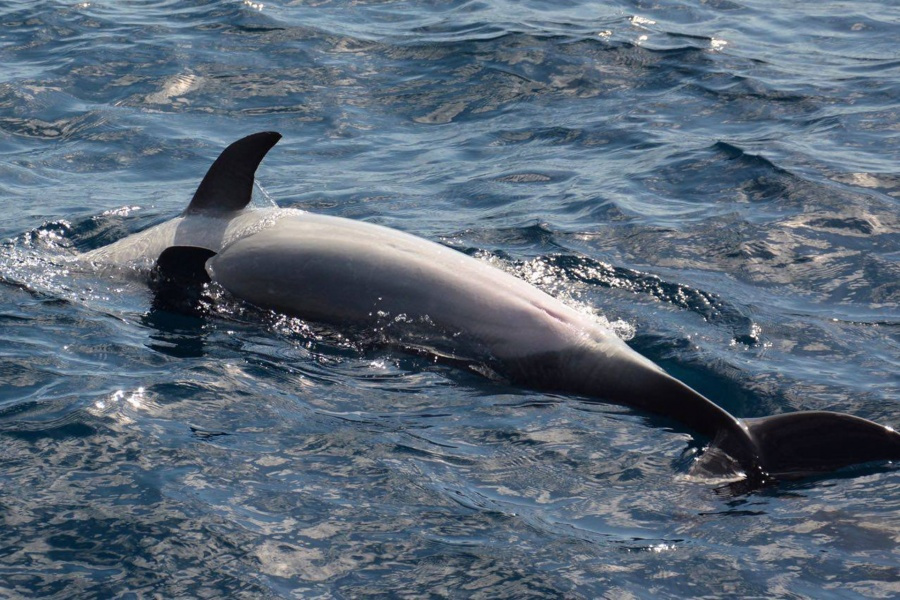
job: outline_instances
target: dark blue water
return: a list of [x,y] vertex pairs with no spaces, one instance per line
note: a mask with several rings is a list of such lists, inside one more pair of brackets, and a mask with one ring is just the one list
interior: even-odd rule
[[688,477],[692,437],[627,409],[509,387],[462,368],[342,338],[341,332],[236,307],[205,320],[154,313],[144,285],[69,271],[64,259],[179,214],[211,161],[226,144],[252,131],[279,130],[285,137],[262,164],[256,201],[391,225],[477,255],[610,322],[639,350],[737,415],[751,417],[807,409],[839,410],[900,427],[900,9],[895,1],[789,3],[767,0],[563,2],[207,1],[110,1],[84,2],[8,1],[0,3],[0,476],[0,597],[608,598],[655,597],[889,597],[900,593],[900,471],[890,465],[869,466],[742,495]]

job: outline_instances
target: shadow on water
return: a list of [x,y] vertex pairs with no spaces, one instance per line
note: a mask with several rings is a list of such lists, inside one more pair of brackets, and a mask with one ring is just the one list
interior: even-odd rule
[[206,320],[210,307],[208,292],[210,279],[205,270],[205,263],[214,253],[203,248],[181,247],[173,246],[161,254],[150,276],[149,285],[153,295],[150,311],[143,318],[143,323],[157,331],[151,337],[150,347],[170,356],[182,358],[203,356]]
[[154,330],[149,337],[148,347],[163,354],[176,358],[197,358],[205,355],[205,340],[208,335],[206,328],[206,318],[199,315],[184,314],[162,309],[153,308],[141,318],[142,324]]
[[141,323],[152,329],[148,347],[161,353],[177,358],[193,358],[205,356],[205,340],[208,334],[207,326],[208,302],[204,297],[205,285],[178,285],[186,283],[160,277],[157,273],[151,282],[153,297],[150,310],[142,316]]

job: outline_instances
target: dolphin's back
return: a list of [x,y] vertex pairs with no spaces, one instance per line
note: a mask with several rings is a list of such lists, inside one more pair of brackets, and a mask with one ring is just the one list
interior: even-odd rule
[[306,319],[331,323],[371,325],[391,319],[431,323],[447,335],[461,335],[485,347],[498,359],[569,348],[585,331],[585,316],[523,281],[474,258],[432,242],[377,225],[306,213],[295,213],[261,233],[242,239],[227,247],[208,263],[211,277],[235,295],[261,306]]

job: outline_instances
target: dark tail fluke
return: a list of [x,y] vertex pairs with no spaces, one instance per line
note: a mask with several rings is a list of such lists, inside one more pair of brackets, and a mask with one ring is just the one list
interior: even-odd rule
[[744,419],[754,443],[761,468],[770,476],[776,479],[792,479],[835,470],[851,465],[877,461],[900,460],[900,435],[891,428],[848,414],[820,411],[807,411],[790,413],[760,418]]
[[582,394],[606,401],[622,404],[676,421],[697,433],[711,439],[709,446],[691,466],[691,472],[704,478],[730,480],[742,479],[751,489],[780,480],[794,479],[868,462],[900,460],[900,434],[888,427],[848,414],[820,411],[796,412],[766,417],[742,419],[734,416],[685,384],[658,369],[636,360],[623,360],[611,367],[614,357],[577,346],[569,351],[550,352],[519,359],[509,371],[515,380],[535,388]]

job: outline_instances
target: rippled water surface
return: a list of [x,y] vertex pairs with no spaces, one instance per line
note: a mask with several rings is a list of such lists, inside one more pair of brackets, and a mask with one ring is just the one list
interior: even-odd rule
[[867,466],[742,495],[687,476],[695,443],[689,433],[625,408],[514,388],[457,365],[346,339],[345,333],[232,305],[205,319],[154,311],[144,283],[70,271],[65,259],[181,213],[210,163],[226,144],[253,131],[278,130],[285,136],[261,165],[255,201],[390,225],[477,255],[614,324],[631,345],[738,416],[750,417],[810,409],[839,410],[900,427],[900,10],[896,2],[590,1],[113,1],[83,2],[9,1],[0,3],[0,492],[0,597],[606,598],[653,597],[892,597],[900,593],[900,472],[891,465]]

